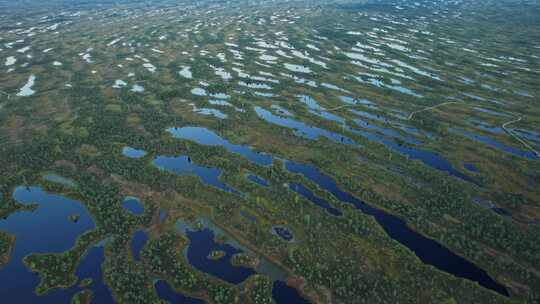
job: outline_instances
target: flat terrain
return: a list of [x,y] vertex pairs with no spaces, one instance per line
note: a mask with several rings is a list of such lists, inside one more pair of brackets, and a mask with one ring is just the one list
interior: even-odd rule
[[536,303],[540,302],[540,6],[537,1],[495,0],[263,1],[49,1],[0,1],[0,297],[14,303],[221,303]]

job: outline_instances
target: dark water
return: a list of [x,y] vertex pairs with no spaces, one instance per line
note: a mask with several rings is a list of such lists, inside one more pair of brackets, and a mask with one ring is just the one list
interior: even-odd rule
[[273,226],[272,229],[274,233],[284,240],[288,242],[292,241],[294,238],[293,234],[290,231],[290,230],[285,227],[281,226]]
[[[360,119],[353,119],[357,126],[373,131],[375,131],[384,135],[387,137],[394,138],[398,139],[408,144],[415,145],[419,145],[423,143],[421,141],[411,136],[405,136],[396,130],[382,127],[364,120]],[[379,141],[382,140],[382,137],[379,137]]]
[[241,213],[240,214],[244,217],[251,221],[252,222],[256,222],[257,220],[257,218],[249,213],[243,210],[239,212]]
[[295,135],[303,137],[311,140],[315,140],[319,137],[324,137],[337,143],[359,146],[351,139],[341,134],[329,131],[328,130],[308,125],[302,122],[289,118],[278,116],[260,107],[255,107],[256,114],[262,119],[273,124],[288,128],[294,129]]
[[[22,262],[23,257],[32,253],[61,253],[73,247],[78,236],[85,232],[95,228],[95,224],[86,209],[80,202],[68,199],[59,195],[50,194],[37,187],[17,187],[13,194],[14,199],[23,204],[37,203],[38,207],[34,212],[19,212],[12,214],[5,220],[0,220],[0,230],[13,234],[17,237],[9,263],[0,270],[0,298],[3,303],[69,303],[73,295],[82,289],[76,285],[67,289],[56,289],[42,296],[38,297],[33,291],[39,282],[39,277],[27,269]],[[113,303],[111,295],[108,289],[103,283],[101,273],[101,266],[103,259],[103,247],[95,247],[90,249],[82,259],[75,274],[81,279],[92,278],[93,282],[89,288],[94,292],[95,298],[94,303]],[[69,215],[80,214],[79,220],[75,223],[69,219]]]
[[341,210],[333,207],[329,202],[314,195],[313,192],[303,185],[298,183],[290,183],[288,188],[304,197],[316,205],[324,209],[329,213],[335,216],[341,216],[342,214]]
[[515,133],[517,135],[522,138],[525,138],[528,142],[530,144],[537,147],[540,147],[540,133],[531,130],[519,129],[511,129],[511,131]]
[[511,216],[512,214],[507,210],[503,208],[497,207],[496,208],[492,208],[493,211],[498,214],[504,216]]
[[122,206],[131,213],[135,215],[142,215],[144,212],[144,205],[136,198],[132,197],[128,197],[123,201]]
[[369,119],[374,120],[385,123],[390,123],[390,120],[383,115],[381,114],[375,114],[368,112],[355,109],[348,109],[348,111],[358,116]]
[[[232,284],[238,284],[243,282],[249,277],[257,272],[250,268],[233,266],[231,262],[232,255],[244,252],[243,251],[227,243],[222,244],[215,241],[213,231],[208,228],[198,231],[194,231],[187,228],[185,231],[190,243],[187,249],[187,256],[189,263],[199,270],[217,277]],[[276,279],[272,292],[273,298],[279,304],[310,303],[301,297],[296,289],[289,287],[282,281]],[[208,257],[212,251],[225,251],[225,256],[218,260],[209,259]]]
[[122,154],[125,156],[132,158],[141,158],[145,156],[147,154],[146,151],[142,150],[135,149],[131,147],[124,147],[122,151]]
[[490,137],[463,130],[457,129],[450,130],[455,133],[459,134],[471,140],[483,143],[488,145],[500,151],[513,155],[524,158],[531,159],[536,159],[538,158],[535,153],[527,150],[523,150],[509,146],[505,145]]
[[[383,144],[390,149],[405,155],[409,157],[409,159],[422,161],[424,164],[440,171],[446,172],[451,175],[471,183],[476,183],[472,178],[460,172],[453,167],[450,162],[437,153],[408,146],[404,146],[392,140],[374,133],[363,130],[357,130],[344,125],[347,130],[355,134],[363,137],[371,141]],[[254,107],[258,116],[267,121],[285,127],[296,129],[295,134],[314,140],[321,136],[332,140],[335,142],[353,145],[357,145],[353,140],[340,134],[315,127],[309,126],[299,121],[290,118],[286,118],[275,115],[268,111],[259,107]],[[370,128],[386,134],[391,135],[395,138],[397,137],[404,142],[409,142],[415,144],[420,144],[421,142],[409,136],[405,137],[400,134],[396,131],[375,126],[364,122],[364,127]],[[362,120],[356,119],[357,123]]]
[[479,172],[477,168],[473,164],[469,163],[463,163],[464,168],[470,171],[475,173]]
[[272,294],[273,298],[277,304],[309,304],[310,302],[303,298],[298,292],[295,288],[289,287],[286,283],[282,281],[277,280],[273,282]]
[[186,175],[196,175],[201,179],[204,184],[210,185],[227,192],[238,192],[224,184],[218,179],[221,174],[221,170],[214,168],[209,168],[200,166],[193,164],[187,156],[170,157],[164,156],[158,156],[154,161],[154,165],[160,168],[181,176]]
[[426,150],[420,149],[416,147],[406,146],[373,133],[356,129],[348,128],[348,130],[355,134],[362,136],[371,141],[383,144],[389,149],[407,156],[411,160],[417,160],[434,169],[448,173],[450,175],[471,183],[478,184],[472,178],[455,169],[448,160],[436,153]]
[[[381,210],[372,207],[339,188],[334,180],[320,172],[316,167],[301,164],[286,160],[285,166],[288,171],[301,174],[306,178],[332,194],[342,202],[349,203],[366,214],[373,216],[391,238],[401,243],[412,251],[426,264],[431,265],[442,271],[477,282],[482,286],[495,291],[503,295],[508,296],[506,288],[495,281],[482,269],[451,251],[434,240],[425,237],[408,227],[404,221]],[[418,159],[435,168],[449,173],[462,179],[473,182],[471,178],[454,169],[449,162],[432,152],[418,150],[399,145],[392,142],[387,142],[388,145],[413,159]],[[310,195],[299,185],[296,189],[304,193],[309,200]],[[317,199],[312,202],[318,202],[324,209],[327,205]],[[205,132],[213,132],[205,129]]]
[[163,300],[167,301],[172,304],[204,304],[205,301],[198,299],[185,296],[183,294],[176,292],[166,281],[160,280],[155,283],[155,287],[159,297]]
[[251,161],[258,164],[266,166],[272,164],[272,157],[268,155],[256,152],[248,147],[240,145],[235,145],[226,140],[225,140],[218,135],[205,128],[197,127],[184,127],[182,128],[171,128],[167,129],[167,132],[171,133],[174,137],[193,141],[203,145],[218,146],[222,146],[230,152],[239,154]]
[[269,185],[268,181],[256,175],[249,174],[247,177],[248,179],[249,180],[255,183],[264,187],[268,187]]
[[[88,287],[93,293],[93,298],[92,303],[98,304],[107,303],[115,303],[108,287],[103,282],[101,265],[104,261],[104,248],[101,246],[97,246],[92,248],[82,260],[76,274],[79,278],[81,280],[88,278],[92,278],[92,284]],[[69,289],[78,292],[81,288],[75,287]]]
[[376,104],[373,102],[367,99],[356,99],[349,96],[340,96],[339,99],[343,102],[347,104],[354,105],[360,104],[369,107],[376,107]]
[[501,134],[505,133],[504,129],[502,127],[498,127],[490,125],[480,120],[474,119],[469,119],[469,124],[473,126],[475,128],[484,131],[496,134]]
[[468,279],[477,282],[482,286],[495,291],[503,295],[508,296],[506,288],[495,281],[482,269],[451,251],[434,240],[425,237],[408,227],[404,221],[379,209],[374,208],[361,201],[338,187],[334,180],[322,173],[314,167],[300,164],[288,161],[285,166],[289,171],[300,174],[334,195],[335,197],[344,202],[349,203],[366,214],[373,216],[391,238],[397,241],[411,250],[426,264],[434,266],[438,269],[449,273],[459,277]]
[[131,246],[132,254],[135,260],[138,261],[140,260],[140,253],[143,248],[146,244],[148,240],[148,237],[145,231],[141,230],[135,232],[132,239]]
[[441,171],[445,172],[452,176],[456,177],[462,180],[478,185],[478,184],[474,179],[467,175],[455,169],[450,162],[438,154],[430,151],[417,149],[411,147],[400,145],[396,143],[392,142],[386,142],[385,145],[393,150],[397,151],[402,154],[406,155],[411,160],[419,160],[430,167],[435,169]]
[[320,117],[327,120],[335,122],[340,124],[344,124],[346,121],[343,117],[336,115],[326,111],[321,111],[309,110],[310,113]]
[[163,223],[166,219],[167,215],[167,211],[165,209],[161,208],[160,207],[159,214],[159,223]]
[[[228,244],[221,244],[214,241],[214,234],[210,229],[206,228],[199,231],[193,231],[186,228],[186,234],[190,241],[187,252],[187,256],[189,263],[199,270],[217,277],[232,284],[238,284],[244,281],[250,276],[256,273],[252,268],[243,267],[237,267],[232,265],[231,260],[232,256],[238,253],[242,253],[242,250],[236,248]],[[208,257],[212,251],[222,251],[226,253],[223,258],[216,260],[209,259]]]

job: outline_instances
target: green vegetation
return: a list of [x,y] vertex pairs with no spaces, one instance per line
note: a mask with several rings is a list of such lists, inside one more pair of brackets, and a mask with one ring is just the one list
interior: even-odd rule
[[2,232],[0,232],[0,269],[6,264],[8,263],[10,258],[11,252],[15,242],[15,237],[12,235]]
[[90,304],[92,301],[93,296],[92,291],[88,290],[83,290],[74,295],[71,301],[71,304]]
[[81,280],[81,282],[79,283],[79,287],[84,288],[90,286],[93,282],[94,281],[90,278],[88,278]]
[[208,258],[212,260],[218,260],[224,257],[227,254],[223,251],[213,251],[209,254]]
[[258,304],[273,304],[272,295],[271,297],[272,287],[272,283],[270,279],[264,276],[254,275],[249,280],[246,284],[246,288],[248,289],[248,295],[247,295],[249,303]]
[[[103,279],[118,303],[161,303],[153,282],[166,280],[175,291],[213,303],[272,303],[272,272],[258,269],[263,260],[299,284],[292,284],[313,303],[533,303],[540,301],[540,163],[528,148],[504,131],[501,126],[518,117],[523,117],[509,126],[536,149],[540,143],[540,112],[534,102],[540,95],[540,60],[534,53],[540,46],[540,6],[532,1],[462,1],[413,4],[402,2],[348,4],[343,1],[263,2],[251,5],[236,0],[225,4],[208,1],[162,1],[145,7],[137,1],[98,8],[94,3],[75,8],[85,16],[61,14],[51,8],[21,10],[15,3],[8,6],[15,13],[2,15],[0,65],[0,221],[20,212],[32,213],[38,205],[15,202],[12,191],[19,186],[34,186],[82,202],[97,227],[79,236],[73,248],[61,253],[32,253],[23,259],[25,267],[39,275],[38,295],[75,285],[78,279],[75,274],[84,254],[104,239]],[[413,252],[391,238],[374,219],[343,202],[321,186],[286,169],[285,160],[311,165],[336,181],[336,185],[367,204],[402,219],[409,227],[471,262],[509,290],[508,298],[466,279],[462,279],[423,263]],[[250,250],[232,257],[232,265],[249,267],[259,272],[237,286],[192,267],[184,254],[190,241],[174,227],[178,220],[193,223],[196,230],[205,228],[200,218],[208,219],[220,228],[215,241],[228,244],[232,240]],[[228,148],[175,138],[165,131],[169,127],[203,126],[231,143]],[[260,118],[255,107],[295,121],[312,127],[302,131],[338,134],[334,141],[324,136],[303,136],[301,131]],[[152,161],[159,156],[189,156],[189,163],[200,167],[177,174],[157,169]],[[412,159],[429,151],[438,154],[456,171],[473,179],[472,183]],[[336,217],[287,187],[298,182],[344,215]],[[242,146],[275,157],[272,164],[264,167],[232,151],[231,145]],[[17,235],[0,230],[0,271],[8,261]],[[130,251],[134,232],[143,229],[149,237],[136,262]],[[91,303],[95,282],[84,280],[78,285],[86,289],[73,296],[72,303]],[[134,196],[144,202],[144,213],[136,217],[121,206],[125,196]],[[287,243],[270,231],[277,224],[294,230],[294,242]],[[32,97],[16,96],[31,74],[37,76]],[[42,178],[48,171],[74,182],[70,186]],[[224,192],[207,181],[219,169],[219,182],[235,191]],[[498,146],[463,136],[465,131],[497,141]],[[146,152],[136,159],[121,154],[126,146]],[[289,70],[285,63],[311,68],[311,74]],[[348,105],[340,100],[341,95],[361,100],[366,104]],[[269,183],[264,187],[245,178],[253,173]],[[299,94],[313,97],[318,107],[299,101]],[[226,118],[207,115],[201,109],[219,110]],[[224,251],[212,251],[207,259],[222,259]],[[346,136],[359,145],[341,144],[339,135]],[[74,213],[66,219],[77,225],[83,217]],[[201,88],[211,96],[192,95],[193,88]],[[183,67],[190,67],[192,78],[179,74]],[[8,56],[15,56],[17,63],[6,66]],[[291,117],[275,109],[275,105],[287,110]],[[17,52],[27,45],[32,47],[27,53]],[[113,88],[118,79],[128,85]],[[144,87],[144,91],[133,91],[135,84]],[[162,223],[160,209],[168,215]]]
[[231,263],[236,266],[249,267],[256,269],[259,263],[259,260],[254,257],[251,256],[243,253],[240,253],[233,255],[231,259]]

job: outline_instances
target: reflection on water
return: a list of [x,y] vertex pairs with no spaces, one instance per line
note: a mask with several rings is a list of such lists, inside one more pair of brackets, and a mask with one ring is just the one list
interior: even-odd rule
[[193,175],[198,176],[204,184],[210,185],[227,192],[238,192],[230,187],[222,183],[219,179],[222,171],[216,168],[209,168],[196,165],[192,163],[189,157],[185,156],[172,157],[164,156],[158,156],[153,162],[157,167],[165,170],[180,176]]
[[140,253],[146,244],[148,240],[148,236],[144,230],[139,230],[138,232],[137,230],[133,236],[131,244],[132,254],[135,260],[138,261],[140,260]]
[[142,215],[144,212],[144,207],[143,205],[137,198],[133,197],[126,197],[123,202],[122,206],[131,213],[135,215]]
[[181,128],[169,128],[166,130],[176,138],[190,140],[203,145],[212,146],[221,146],[225,148],[230,152],[239,154],[253,162],[262,165],[268,165],[272,164],[272,157],[268,155],[256,152],[249,148],[241,145],[235,145],[226,140],[225,140],[218,135],[208,129],[200,127],[185,127]]
[[255,183],[264,187],[268,187],[269,185],[268,181],[256,175],[250,174],[248,175],[247,176],[248,180],[249,180]]
[[[55,289],[42,296],[38,296],[33,292],[39,281],[39,277],[26,268],[23,263],[23,258],[27,255],[34,253],[60,253],[68,250],[73,247],[78,236],[95,228],[95,224],[86,209],[80,202],[68,199],[60,195],[50,194],[37,187],[17,187],[13,194],[13,198],[21,204],[37,204],[37,208],[33,211],[23,211],[12,214],[6,219],[0,220],[0,229],[16,236],[15,242],[10,261],[0,271],[0,297],[4,303],[69,303],[72,296],[81,290],[76,284],[66,289]],[[90,249],[83,257],[75,273],[80,280],[90,278],[94,281],[89,287],[93,292],[97,303],[113,303],[111,293],[102,280],[101,265],[104,259],[102,247],[97,246]],[[68,218],[73,215],[78,215],[79,219],[75,222]]]
[[308,125],[302,122],[289,118],[279,116],[275,115],[268,111],[260,107],[255,107],[255,111],[259,117],[268,122],[284,127],[294,129],[294,134],[311,140],[315,140],[319,137],[324,137],[333,141],[339,143],[358,146],[352,139],[343,135],[320,128]]
[[189,297],[175,291],[167,282],[162,280],[155,281],[155,288],[160,299],[167,301],[172,304],[176,303],[187,304],[204,304],[205,302],[199,299]]
[[471,140],[483,143],[488,145],[496,149],[504,152],[510,154],[524,158],[531,159],[536,159],[537,157],[535,153],[531,151],[527,151],[505,145],[490,137],[463,130],[454,128],[449,130],[453,133],[459,134]]
[[411,250],[426,264],[435,266],[438,269],[449,273],[459,277],[466,278],[479,283],[480,285],[493,290],[501,294],[508,296],[506,288],[495,281],[483,270],[479,268],[474,264],[454,253],[434,240],[427,238],[413,230],[402,220],[381,210],[368,205],[350,194],[340,189],[334,180],[320,172],[317,168],[288,161],[284,164],[289,171],[300,174],[306,178],[332,194],[342,202],[349,203],[364,213],[373,216],[376,220],[390,237],[399,242]]

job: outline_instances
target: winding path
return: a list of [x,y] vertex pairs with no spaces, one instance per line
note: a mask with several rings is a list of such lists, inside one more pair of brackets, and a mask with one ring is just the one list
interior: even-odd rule
[[[531,145],[507,128],[508,125],[521,121],[522,117],[514,113],[502,111],[508,114],[517,118],[510,121],[506,122],[501,125],[502,129],[509,135],[518,141],[529,150],[535,154],[536,156],[540,158],[540,152],[534,149]],[[415,114],[425,111],[434,109],[444,105],[450,104],[454,104],[459,103],[465,105],[469,105],[460,101],[456,102],[447,102],[443,103],[433,106],[427,107],[417,111],[412,112],[408,117],[409,122],[413,118]],[[497,111],[501,111],[498,108]]]
[[511,136],[513,137],[521,143],[531,151],[538,157],[540,157],[540,153],[536,150],[529,144],[514,133],[513,133],[511,129],[507,129],[507,126],[514,123],[518,122],[522,120],[522,118],[521,116],[516,119],[511,121],[509,121],[503,124],[502,125],[503,130]]
[[[516,114],[510,112],[502,111],[508,114],[517,118],[507,122],[503,123],[501,126],[504,131],[519,142],[525,147],[536,155],[536,157],[540,158],[540,152],[535,149],[528,143],[513,132],[507,126],[511,124],[516,123],[522,120],[522,117]],[[414,118],[415,114],[435,109],[445,105],[454,104],[462,104],[466,106],[472,106],[461,101],[452,101],[450,102],[445,102],[434,106],[430,106],[410,113],[406,120],[410,121]],[[348,104],[329,109],[326,111],[333,111],[348,107],[363,106],[359,104],[350,105]],[[497,111],[501,111],[500,109],[496,109]],[[484,104],[483,107],[487,107]],[[491,108],[488,105],[487,108]]]
[[437,105],[424,108],[423,109],[412,112],[410,114],[407,119],[409,122],[413,118],[415,114],[426,111],[438,108],[439,107],[449,104],[453,104],[458,103],[464,104],[464,103],[460,101],[455,101],[457,102],[448,102],[442,103]]

